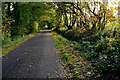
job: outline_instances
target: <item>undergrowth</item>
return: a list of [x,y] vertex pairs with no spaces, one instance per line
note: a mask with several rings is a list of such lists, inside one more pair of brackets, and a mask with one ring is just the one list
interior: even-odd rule
[[119,78],[120,70],[120,58],[119,49],[120,45],[118,45],[118,42],[114,41],[113,40],[113,39],[107,37],[105,38],[101,37],[101,39],[96,41],[96,43],[93,43],[92,41],[84,39],[78,42],[69,40],[65,38],[61,35],[57,34],[58,33],[53,32],[53,37],[56,43],[56,46],[58,50],[60,55],[61,55],[61,58],[64,63],[66,72],[67,72],[67,78],[72,78],[89,79],[107,79],[114,80],[112,79],[118,80]]
[[37,34],[38,33],[33,33],[35,34],[24,35],[26,36],[22,37],[17,36],[13,38],[13,40],[10,39],[12,38],[9,38],[3,41],[2,44],[2,54],[0,56],[4,56],[5,55],[10,51],[17,47],[21,44],[29,39]]

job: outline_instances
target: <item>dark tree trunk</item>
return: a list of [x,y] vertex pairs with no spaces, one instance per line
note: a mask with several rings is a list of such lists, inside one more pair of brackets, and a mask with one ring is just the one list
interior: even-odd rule
[[8,16],[10,16],[10,8],[11,4],[12,3],[8,2]]
[[64,15],[65,13],[65,24],[68,28],[68,22],[67,13],[65,11]]
[[73,27],[76,21],[76,17],[73,15],[74,16],[74,20],[72,21],[72,25]]
[[18,3],[17,1],[14,5],[14,9],[15,21],[16,25],[20,24],[20,13]]

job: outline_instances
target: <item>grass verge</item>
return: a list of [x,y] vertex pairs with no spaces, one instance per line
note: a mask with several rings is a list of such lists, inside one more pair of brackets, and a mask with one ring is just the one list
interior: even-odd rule
[[92,67],[90,63],[84,59],[85,58],[79,55],[80,54],[79,50],[78,52],[74,46],[75,42],[74,41],[70,41],[60,35],[55,32],[52,32],[52,35],[54,40],[56,44],[57,49],[63,63],[64,69],[66,74],[66,78],[74,78],[85,79],[89,79],[92,75],[93,77],[92,68]]
[[[33,33],[33,34],[26,35],[24,38],[20,38],[16,40],[11,42],[11,43],[5,45],[1,45],[3,46],[2,50],[2,54],[0,54],[0,57],[7,55],[6,54],[14,49],[19,46],[26,41],[31,38],[35,36],[37,33]],[[40,29],[39,33],[41,31]]]

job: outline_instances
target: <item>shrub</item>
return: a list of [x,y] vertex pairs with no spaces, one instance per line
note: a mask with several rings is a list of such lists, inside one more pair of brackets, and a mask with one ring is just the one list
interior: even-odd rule
[[75,29],[70,29],[72,30],[68,30],[64,35],[65,37],[71,40],[73,40],[78,41],[80,38],[81,34],[79,30]]

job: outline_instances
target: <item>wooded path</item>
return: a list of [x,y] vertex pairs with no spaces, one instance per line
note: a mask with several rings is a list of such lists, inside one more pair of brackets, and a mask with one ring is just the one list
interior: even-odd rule
[[5,78],[58,78],[64,78],[65,75],[63,71],[59,56],[57,52],[55,44],[51,35],[51,32],[47,30],[43,30],[35,36],[19,46],[12,51],[7,54],[7,55],[2,57],[2,77]]

